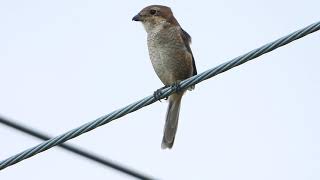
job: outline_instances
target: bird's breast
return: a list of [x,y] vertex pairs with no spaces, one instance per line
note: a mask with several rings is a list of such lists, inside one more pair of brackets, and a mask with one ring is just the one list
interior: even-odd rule
[[169,85],[179,80],[185,79],[191,76],[192,72],[192,56],[187,50],[179,35],[174,32],[164,32],[160,33],[159,32],[153,33],[148,34],[148,48],[151,61],[154,69],[156,73],[160,79],[165,85]]

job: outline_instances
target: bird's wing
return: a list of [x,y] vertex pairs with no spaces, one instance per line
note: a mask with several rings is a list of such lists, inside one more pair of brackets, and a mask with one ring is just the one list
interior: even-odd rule
[[181,30],[182,34],[180,35],[182,36],[184,43],[185,44],[188,51],[192,56],[193,74],[193,75],[197,75],[197,71],[194,58],[193,55],[193,54],[190,47],[191,40],[191,36],[184,30],[181,27],[182,32]]

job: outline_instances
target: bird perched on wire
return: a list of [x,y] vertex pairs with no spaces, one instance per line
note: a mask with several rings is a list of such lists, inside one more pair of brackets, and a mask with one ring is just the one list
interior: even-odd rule
[[[140,21],[143,25],[147,33],[147,41],[150,58],[154,69],[157,75],[166,87],[172,85],[176,87],[177,91],[169,96],[169,103],[167,111],[163,138],[161,146],[163,149],[168,148],[172,148],[175,139],[175,135],[177,130],[181,100],[185,90],[179,89],[178,84],[180,81],[197,74],[194,58],[190,47],[191,39],[190,35],[185,31],[183,30],[174,16],[170,8],[162,5],[152,5],[144,8],[135,16],[131,19],[134,21]],[[155,91],[155,95],[160,92]]]

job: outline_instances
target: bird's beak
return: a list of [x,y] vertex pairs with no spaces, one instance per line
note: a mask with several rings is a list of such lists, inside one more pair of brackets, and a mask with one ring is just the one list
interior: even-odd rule
[[140,14],[135,15],[132,19],[132,21],[141,21],[141,17]]

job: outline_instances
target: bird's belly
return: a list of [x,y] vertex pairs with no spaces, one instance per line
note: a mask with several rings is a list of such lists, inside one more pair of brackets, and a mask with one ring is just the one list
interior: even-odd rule
[[182,80],[192,76],[193,69],[192,64],[192,54],[188,52],[186,48],[184,43],[177,37],[180,37],[177,32],[177,28],[172,28],[165,31],[157,31],[152,33],[148,33],[148,48],[151,61],[154,69],[157,75],[160,79],[165,85],[170,85],[180,80]]
[[174,83],[174,78],[173,65],[172,65],[174,60],[172,57],[165,52],[161,52],[160,48],[159,51],[153,54],[153,56],[149,56],[152,58],[150,58],[154,69],[156,73],[159,78],[165,85],[169,85],[173,83]]
[[[191,56],[190,58],[186,58],[190,54],[186,54],[184,49],[176,47],[171,47],[166,46],[166,47],[149,48],[150,57],[153,67],[157,75],[162,82],[166,85],[170,85],[180,80],[182,80],[192,76],[192,66],[190,65],[191,61]],[[190,59],[190,63],[189,61],[188,59]]]

